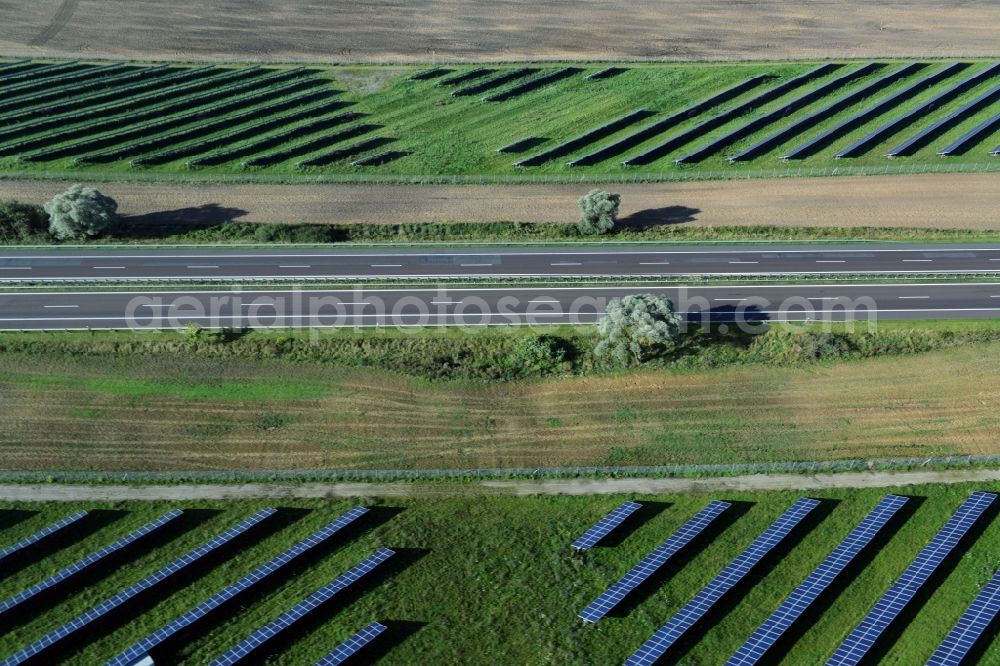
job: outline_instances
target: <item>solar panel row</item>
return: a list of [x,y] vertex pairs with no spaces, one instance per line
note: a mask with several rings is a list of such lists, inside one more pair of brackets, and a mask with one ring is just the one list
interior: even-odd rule
[[386,630],[386,627],[378,622],[373,622],[349,638],[330,653],[318,661],[315,666],[338,666],[352,656]]
[[664,542],[645,557],[622,578],[600,595],[579,614],[580,618],[586,622],[594,623],[601,619],[629,594],[658,570],[672,557],[697,536],[732,504],[720,501],[712,501],[708,506],[700,511],[683,525]]
[[977,596],[928,661],[926,666],[959,666],[973,647],[1000,612],[1000,570],[998,570]]
[[651,666],[694,625],[730,590],[738,583],[802,521],[821,502],[810,498],[801,498],[776,520],[692,599],[634,653],[625,662],[626,666]]
[[[948,156],[959,154],[975,143],[984,138],[1000,127],[1000,113],[999,113],[985,120],[970,130],[965,133],[951,144],[939,151],[937,155]],[[995,155],[999,150],[994,150]]]
[[874,538],[908,500],[903,496],[887,495],[880,502],[785,600],[781,605],[749,638],[727,662],[727,666],[748,666],[758,663],[775,643],[835,580],[854,559]]
[[1000,63],[996,63],[958,82],[903,114],[892,119],[834,155],[839,158],[858,156],[881,141],[895,134],[901,129],[935,109],[939,105],[947,102],[966,90],[1000,73]]
[[882,65],[875,63],[868,63],[802,94],[798,97],[769,112],[750,120],[701,146],[689,153],[675,159],[675,163],[690,163],[700,161],[743,138],[782,119],[817,100],[835,92],[855,79],[867,75]]
[[778,84],[739,104],[703,121],[697,125],[672,137],[661,143],[646,150],[640,154],[629,157],[621,163],[625,166],[635,166],[647,164],[721,126],[732,120],[768,103],[801,86],[832,71],[837,66],[830,64],[826,64],[797,77]]
[[33,535],[28,537],[9,547],[0,550],[0,562],[25,549],[28,548],[54,534],[77,522],[89,514],[87,511],[80,511],[46,527]]
[[164,567],[82,614],[61,627],[51,632],[3,662],[3,666],[15,666],[35,657],[52,646],[62,641],[133,599],[169,579],[276,513],[275,509],[269,508],[259,511],[249,518],[183,555]]
[[329,584],[321,588],[272,622],[256,630],[247,638],[213,661],[211,666],[230,666],[238,663],[261,646],[309,614],[317,608],[370,572],[394,555],[394,551],[386,548],[380,548],[362,562],[340,576]]
[[1000,95],[1000,86],[995,86],[971,100],[943,118],[933,123],[896,147],[888,151],[887,156],[892,157],[910,154],[949,128],[995,101]]
[[824,107],[782,128],[741,151],[729,157],[729,161],[734,162],[752,159],[797,136],[833,115],[901,79],[910,75],[924,66],[919,63],[909,63],[835,100]]
[[596,524],[585,532],[584,534],[571,544],[572,548],[581,551],[586,550],[592,547],[619,525],[629,516],[641,507],[641,504],[631,501],[627,501],[610,512]]
[[182,511],[174,509],[170,511],[140,528],[108,545],[90,554],[58,572],[49,578],[0,603],[0,615],[7,613],[43,592],[63,583],[91,567],[109,558],[116,553],[158,530],[182,515]]
[[852,631],[827,662],[827,666],[851,666],[860,662],[882,634],[901,612],[976,522],[996,499],[997,495],[990,493],[974,492],[951,517],[945,525],[921,551],[903,573],[883,595],[859,625]]
[[962,63],[952,63],[921,78],[895,93],[891,93],[852,117],[844,120],[807,142],[795,148],[786,154],[783,159],[800,159],[808,156],[831,143],[838,138],[887,111],[911,99],[919,92],[957,73],[966,66]]
[[109,661],[106,666],[129,666],[140,663],[152,650],[173,636],[201,619],[236,596],[259,584],[297,558],[324,542],[368,512],[367,508],[355,507],[264,564],[258,567],[235,583],[218,592],[197,606],[141,640]]

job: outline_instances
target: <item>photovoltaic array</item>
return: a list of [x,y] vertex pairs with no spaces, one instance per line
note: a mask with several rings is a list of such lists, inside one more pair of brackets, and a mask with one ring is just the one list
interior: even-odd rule
[[904,572],[883,595],[868,614],[839,647],[828,661],[826,666],[850,666],[860,663],[877,640],[902,611],[962,539],[996,499],[998,495],[982,492],[974,492],[953,515],[928,545],[924,547]]
[[380,548],[362,562],[340,576],[329,584],[321,588],[272,622],[256,630],[247,638],[213,661],[211,666],[230,666],[238,663],[270,640],[308,615],[316,609],[372,571],[395,554],[388,548]]
[[927,666],[959,666],[1000,612],[1000,571],[999,569],[978,595],[927,662]]
[[645,557],[618,581],[580,612],[579,617],[586,622],[595,623],[606,615],[630,593],[666,564],[669,560],[696,537],[731,505],[721,501],[712,501],[708,506],[700,511],[683,525],[665,541]]
[[61,627],[51,632],[3,662],[3,666],[16,666],[36,657],[41,653],[85,628],[92,623],[114,611],[133,599],[178,574],[203,558],[249,530],[274,514],[277,510],[269,508],[262,510],[207,542],[183,555],[164,567],[82,614]]
[[6,559],[36,544],[70,526],[76,523],[88,515],[88,511],[80,511],[57,522],[49,526],[9,547],[0,550],[0,564]]
[[349,638],[330,653],[318,661],[315,666],[337,666],[351,657],[385,631],[386,627],[378,622],[373,622]]
[[772,646],[817,599],[886,525],[902,506],[908,501],[906,497],[890,495],[882,499],[879,503],[824,560],[785,600],[781,605],[750,637],[727,662],[727,666],[748,666],[758,663]]
[[590,549],[632,514],[642,506],[638,502],[627,501],[613,510],[570,545],[577,551],[584,551]]
[[747,574],[803,521],[809,513],[819,506],[820,501],[809,498],[801,498],[776,520],[692,599],[634,653],[625,662],[626,666],[652,666],[731,589],[745,578]]
[[306,553],[325,542],[368,512],[367,508],[356,506],[319,530],[259,567],[235,583],[218,592],[194,608],[143,639],[109,661],[107,666],[128,666],[139,663],[157,647],[232,599],[259,584]]
[[183,511],[174,509],[109,545],[90,554],[58,572],[49,578],[20,593],[0,602],[0,615],[4,615],[40,594],[56,586],[61,584],[96,565],[109,559],[115,554],[156,531],[180,517]]

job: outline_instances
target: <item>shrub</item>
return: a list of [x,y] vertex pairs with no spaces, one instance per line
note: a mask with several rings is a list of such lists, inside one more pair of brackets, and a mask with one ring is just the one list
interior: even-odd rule
[[41,207],[12,200],[0,202],[0,242],[6,243],[43,242],[47,240],[48,222],[48,217]]
[[581,233],[589,235],[609,233],[617,225],[617,217],[620,206],[620,195],[601,190],[594,189],[579,200],[581,211],[581,216],[577,226]]
[[113,199],[102,194],[95,189],[77,184],[45,204],[44,209],[49,217],[49,233],[58,240],[82,240],[100,235],[115,225],[118,220],[117,213],[117,204]]
[[522,375],[542,375],[554,373],[559,370],[566,358],[565,342],[552,336],[523,337],[518,343],[514,351],[513,360]]

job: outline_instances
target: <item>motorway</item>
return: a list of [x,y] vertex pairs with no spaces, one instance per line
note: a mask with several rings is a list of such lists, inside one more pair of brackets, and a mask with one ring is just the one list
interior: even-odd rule
[[990,318],[1000,316],[1000,282],[916,283],[901,284],[840,284],[631,287],[408,288],[317,290],[299,289],[251,289],[110,291],[98,292],[49,290],[0,293],[0,330],[59,329],[140,329],[179,328],[193,321],[204,327],[261,328],[307,327],[532,325],[593,323],[601,317],[609,300],[632,293],[661,293],[672,299],[678,311],[697,321],[805,321],[862,319]]
[[382,250],[143,250],[3,250],[0,254],[0,283],[61,281],[144,280],[194,281],[215,280],[254,281],[293,280],[359,280],[411,278],[447,279],[456,278],[595,277],[603,278],[684,276],[890,274],[973,274],[1000,273],[1000,245],[928,246],[897,244],[805,246],[720,246],[562,247]]

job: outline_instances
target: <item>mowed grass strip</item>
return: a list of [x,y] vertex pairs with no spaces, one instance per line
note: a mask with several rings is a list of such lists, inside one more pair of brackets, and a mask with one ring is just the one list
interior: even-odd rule
[[397,469],[564,466],[721,464],[1000,453],[1000,384],[1000,344],[981,344],[922,354],[792,367],[743,366],[706,370],[655,370],[491,384],[461,381],[434,382],[370,369],[352,369],[276,360],[262,363],[215,358],[187,360],[171,356],[136,358],[58,358],[9,354],[0,359],[0,461],[9,470],[130,470],[382,468]]
[[[275,529],[213,567],[198,566],[150,602],[143,603],[111,625],[88,635],[89,643],[70,655],[52,651],[72,666],[102,663],[358,503],[379,507],[350,538],[337,537],[313,562],[292,567],[264,592],[251,595],[205,623],[167,659],[168,663],[204,664],[382,545],[400,552],[398,566],[348,603],[322,608],[268,664],[311,664],[362,626],[374,620],[396,624],[395,639],[383,643],[380,664],[619,664],[801,495],[793,492],[729,493],[725,495],[554,497],[461,496],[462,486],[446,486],[454,495],[363,502],[281,500]],[[703,630],[692,632],[682,641],[683,664],[721,664],[887,492],[911,496],[902,520],[886,529],[887,539],[862,555],[860,572],[839,579],[812,618],[794,627],[795,641],[774,662],[789,665],[822,663],[973,489],[1000,492],[1000,485],[960,485],[829,491],[813,495],[827,504],[796,540],[727,599]],[[223,502],[171,502],[0,504],[0,544],[10,543],[82,508],[101,516],[100,527],[2,577],[0,595],[9,596],[170,508],[192,509],[196,519],[185,519],[188,529],[55,599],[38,613],[25,614],[0,636],[0,658],[10,654],[271,502],[238,500]],[[979,533],[927,588],[927,599],[903,622],[880,664],[922,664],[996,569],[1000,530],[995,517],[988,517]],[[576,614],[712,498],[740,503],[732,519],[712,527],[705,547],[686,550],[680,568],[625,600],[621,616],[609,616],[594,626],[583,626]],[[624,498],[645,503],[644,519],[580,559],[571,555],[569,543]],[[986,639],[984,664],[996,663],[997,638]],[[429,484],[428,493],[441,493],[441,484]]]

